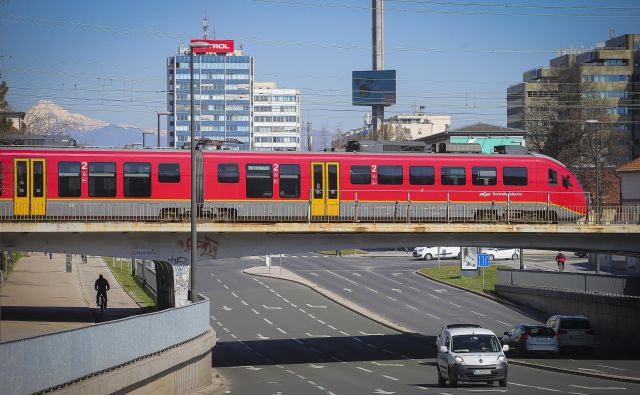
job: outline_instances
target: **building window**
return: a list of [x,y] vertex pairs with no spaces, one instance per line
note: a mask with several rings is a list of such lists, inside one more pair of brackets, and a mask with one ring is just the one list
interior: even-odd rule
[[247,172],[246,179],[246,196],[249,198],[271,198],[273,194],[272,169],[271,164],[247,164],[246,167]]
[[548,169],[548,184],[551,185],[557,185],[558,178],[557,177],[557,171],[556,171],[552,169]]
[[239,183],[239,169],[238,164],[232,163],[234,164],[218,164],[218,183]]
[[81,197],[81,185],[80,162],[59,162],[58,167],[58,197]]
[[300,197],[300,169],[299,165],[295,164],[281,164],[280,167],[280,185],[279,196],[282,198],[296,198]]
[[178,163],[160,163],[158,167],[158,182],[163,183],[180,183],[180,167]]
[[350,178],[351,184],[371,184],[371,169],[369,165],[353,165],[350,169]]
[[435,179],[434,168],[431,166],[409,166],[409,183],[412,185],[432,185],[435,183]]
[[150,163],[142,162],[125,162],[123,175],[124,183],[124,197],[151,197],[151,167]]
[[464,167],[443,167],[441,170],[441,181],[442,185],[466,185],[466,175]]
[[402,166],[378,166],[378,183],[382,185],[402,185],[403,181],[403,171]]
[[495,167],[472,167],[472,185],[489,186],[496,185],[497,181],[497,173]]
[[526,167],[503,167],[503,184],[511,186],[525,186],[528,184],[527,169]]
[[112,162],[89,162],[89,197],[116,197],[116,164]]

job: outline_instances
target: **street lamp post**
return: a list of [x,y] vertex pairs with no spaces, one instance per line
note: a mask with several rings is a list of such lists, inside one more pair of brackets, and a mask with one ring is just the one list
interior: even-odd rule
[[[600,131],[596,129],[596,134],[592,140],[595,145],[595,153],[594,157],[596,185],[595,192],[595,205],[596,223],[599,224],[601,223],[601,192],[600,155],[601,145],[602,144]],[[600,270],[600,260],[599,253],[595,253],[595,274],[599,274]],[[599,121],[595,119],[588,119],[584,123],[595,124],[599,123]]]
[[190,284],[188,294],[188,298],[191,302],[195,302],[195,281],[197,258],[197,203],[196,156],[195,131],[194,74],[194,49],[210,47],[210,44],[202,41],[192,41],[190,44],[190,103],[191,121],[190,125],[191,153],[191,253],[190,276]]
[[[160,131],[160,116],[163,115],[164,115],[168,116],[172,114],[168,112],[157,112],[157,147],[159,147],[161,146]],[[168,135],[167,138],[168,140]]]

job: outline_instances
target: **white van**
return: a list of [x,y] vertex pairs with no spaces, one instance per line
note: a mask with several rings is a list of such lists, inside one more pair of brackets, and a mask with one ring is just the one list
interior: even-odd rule
[[482,328],[464,327],[446,329],[439,339],[438,352],[436,360],[438,383],[442,387],[448,382],[451,387],[455,387],[460,381],[473,382],[485,382],[492,385],[497,380],[502,388],[507,386],[508,363],[504,353],[509,350],[509,345],[502,345],[492,330]]
[[441,259],[446,258],[459,258],[461,250],[460,247],[416,247],[413,251],[413,258],[418,259],[429,260],[440,257]]

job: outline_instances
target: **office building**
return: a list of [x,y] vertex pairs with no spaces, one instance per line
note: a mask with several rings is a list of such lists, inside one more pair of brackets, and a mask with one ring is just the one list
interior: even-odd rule
[[[578,118],[591,118],[590,114],[601,114],[597,118],[600,123],[611,129],[610,137],[616,141],[615,158],[609,158],[612,163],[624,163],[640,156],[640,63],[640,34],[625,34],[608,40],[588,49],[559,50],[558,57],[550,60],[549,67],[536,68],[523,73],[523,82],[510,86],[507,90],[507,127],[523,129],[531,133],[534,128],[552,128],[555,122],[576,122],[576,128],[586,121]],[[566,115],[573,110],[570,116]]]
[[300,117],[300,93],[298,89],[278,88],[275,82],[255,82],[253,93],[253,149],[257,151],[299,151],[301,130]]
[[[252,130],[251,105],[253,78],[253,57],[243,55],[242,50],[236,50],[232,40],[191,40],[210,43],[210,48],[194,48],[194,70],[195,130],[196,138],[208,138],[213,140],[224,141],[223,148],[235,150],[248,150],[252,148]],[[190,141],[191,110],[190,95],[190,50],[188,45],[181,45],[178,55],[167,58],[167,109],[171,114],[168,121],[168,141],[170,146],[179,148]]]

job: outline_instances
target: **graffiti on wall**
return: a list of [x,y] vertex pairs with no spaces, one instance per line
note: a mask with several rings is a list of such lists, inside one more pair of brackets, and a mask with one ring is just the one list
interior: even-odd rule
[[[198,238],[197,245],[197,249],[201,258],[207,256],[215,260],[216,256],[218,247],[218,242],[212,239],[207,236],[203,238]],[[186,252],[191,250],[192,242],[191,236],[185,240],[177,239],[178,247]]]

